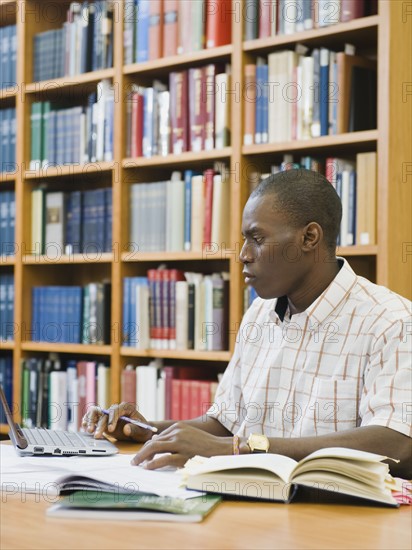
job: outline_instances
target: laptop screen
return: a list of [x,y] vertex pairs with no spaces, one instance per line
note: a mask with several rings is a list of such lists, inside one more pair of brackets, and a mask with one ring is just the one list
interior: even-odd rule
[[0,384],[0,400],[3,407],[10,430],[9,436],[12,441],[14,445],[21,449],[24,449],[29,445],[21,430],[19,426],[14,422],[13,417],[6,399],[2,386]]

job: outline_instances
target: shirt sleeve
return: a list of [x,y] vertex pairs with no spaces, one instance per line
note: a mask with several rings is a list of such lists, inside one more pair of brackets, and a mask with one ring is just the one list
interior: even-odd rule
[[211,417],[217,420],[228,430],[234,434],[238,432],[242,423],[245,409],[242,388],[242,353],[243,339],[239,337],[241,336],[244,325],[255,319],[257,303],[260,303],[259,299],[256,299],[243,317],[237,336],[233,355],[224,373],[216,392],[214,402],[206,414]]
[[364,388],[360,404],[360,415],[362,419],[361,426],[376,425],[387,427],[412,437],[411,421],[412,417],[412,352],[412,318],[408,317],[394,323],[378,337],[372,350],[369,366],[365,372]]

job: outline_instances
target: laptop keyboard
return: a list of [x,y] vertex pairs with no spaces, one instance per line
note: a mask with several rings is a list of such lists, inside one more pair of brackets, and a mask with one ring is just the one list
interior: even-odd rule
[[24,435],[29,443],[35,445],[52,445],[68,447],[76,447],[93,446],[94,442],[93,438],[83,437],[79,434],[70,432],[37,428],[31,429],[22,429]]

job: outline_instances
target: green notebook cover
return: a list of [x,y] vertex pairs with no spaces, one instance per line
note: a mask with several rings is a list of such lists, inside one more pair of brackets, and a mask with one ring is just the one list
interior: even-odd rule
[[201,522],[221,500],[221,496],[209,494],[184,500],[170,497],[165,497],[144,493],[139,493],[123,494],[125,493],[82,490],[62,497],[60,501],[47,509],[47,515],[51,517],[59,517],[110,520],[137,520],[160,521],[189,522]]

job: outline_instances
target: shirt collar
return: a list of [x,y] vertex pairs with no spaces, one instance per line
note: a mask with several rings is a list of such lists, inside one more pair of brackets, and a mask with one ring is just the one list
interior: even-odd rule
[[[342,266],[338,273],[331,283],[315,301],[302,313],[311,318],[316,324],[320,324],[326,320],[332,312],[344,303],[357,281],[357,276],[345,259],[341,257],[337,257],[338,261]],[[283,320],[285,314],[284,305],[285,297],[281,297],[274,301],[274,310],[271,310],[270,319],[278,324]]]

